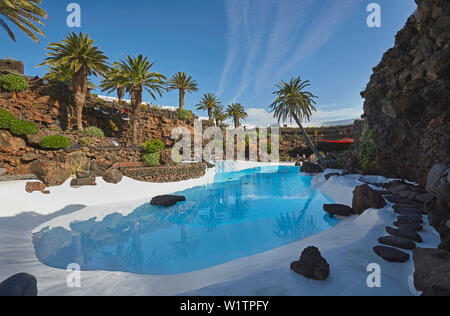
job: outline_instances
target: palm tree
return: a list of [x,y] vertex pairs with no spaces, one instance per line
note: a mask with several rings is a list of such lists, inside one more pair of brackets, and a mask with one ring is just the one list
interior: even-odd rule
[[51,67],[68,67],[73,74],[72,79],[72,87],[73,101],[77,110],[77,129],[83,131],[82,120],[82,113],[88,91],[89,86],[87,78],[92,75],[102,77],[109,69],[107,62],[107,57],[97,47],[93,45],[94,41],[87,35],[71,33],[63,40],[59,43],[50,43],[47,49],[48,51],[46,61],[38,66],[48,65]]
[[120,60],[120,62],[114,65],[121,69],[119,84],[125,88],[127,92],[131,94],[131,102],[133,109],[133,144],[138,145],[138,132],[137,128],[139,115],[141,109],[142,99],[142,94],[144,89],[150,94],[152,98],[156,100],[156,94],[162,96],[167,84],[165,83],[166,77],[158,72],[151,72],[150,70],[154,65],[156,63],[150,63],[147,57],[143,57],[143,55],[139,55],[138,57],[131,57],[128,55],[126,60]]
[[104,79],[100,85],[102,89],[102,91],[106,91],[109,93],[116,91],[118,99],[119,104],[122,104],[122,101],[125,94],[125,87],[123,81],[124,81],[123,77],[121,73],[121,68],[116,64],[114,67],[107,72]]
[[216,107],[221,106],[221,103],[217,96],[213,94],[209,93],[205,94],[204,94],[200,101],[200,102],[197,106],[197,110],[204,110],[208,112],[208,116],[210,121],[214,120],[213,119],[213,112]]
[[227,115],[224,111],[223,106],[220,105],[215,107],[212,114],[216,122],[216,126],[218,127],[222,126],[224,121],[227,119]]
[[187,73],[182,72],[178,72],[172,76],[172,78],[168,80],[167,85],[168,83],[167,91],[179,90],[179,108],[184,110],[184,105],[185,93],[188,92],[190,93],[198,91],[198,85],[196,81],[192,79],[192,77],[187,75]]
[[295,120],[298,125],[310,148],[318,158],[321,165],[326,167],[326,163],[308,136],[302,125],[302,120],[310,121],[313,111],[317,111],[314,105],[316,103],[314,99],[318,97],[309,92],[304,90],[306,87],[310,86],[309,81],[302,81],[300,77],[296,78],[292,78],[289,83],[282,81],[276,85],[277,90],[273,94],[277,95],[277,99],[270,105],[275,118],[277,118],[279,122],[283,121],[283,122]]
[[0,25],[8,34],[13,41],[16,41],[15,35],[6,22],[7,19],[14,24],[28,36],[36,42],[39,42],[37,35],[45,36],[36,24],[44,25],[41,19],[46,19],[47,15],[46,11],[39,7],[41,0],[0,0]]
[[237,129],[240,125],[240,120],[245,120],[248,116],[249,115],[245,112],[245,108],[239,103],[234,103],[230,105],[229,105],[226,112],[228,117],[234,118],[233,119],[235,127]]

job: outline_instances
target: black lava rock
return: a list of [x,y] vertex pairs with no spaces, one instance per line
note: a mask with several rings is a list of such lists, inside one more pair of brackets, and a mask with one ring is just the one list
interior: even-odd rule
[[308,173],[320,173],[324,172],[323,168],[319,165],[314,163],[307,162],[303,162],[302,166],[300,169],[301,172]]
[[159,196],[153,197],[150,203],[152,205],[158,206],[169,207],[175,205],[176,203],[186,201],[186,199],[184,196],[168,195],[163,195]]
[[0,283],[0,297],[23,296],[37,296],[38,290],[37,285],[37,281],[35,277],[29,274],[25,273],[20,273],[15,275]]
[[406,228],[404,228],[394,229],[390,227],[386,227],[386,231],[391,235],[411,240],[420,243],[424,242],[423,241],[421,237],[416,231]]
[[330,272],[330,268],[328,262],[322,257],[320,252],[318,248],[314,247],[309,247],[304,249],[301,255],[300,260],[291,263],[291,269],[297,273],[307,278],[320,281],[325,281],[329,276]]
[[399,237],[393,236],[385,236],[379,238],[378,241],[382,244],[402,249],[409,250],[413,250],[416,248],[416,244],[413,241]]
[[351,215],[354,214],[354,210],[350,207],[345,205],[339,204],[324,204],[323,207],[324,211],[328,213],[330,217],[337,216],[342,216],[346,217]]
[[385,260],[389,262],[403,263],[409,260],[410,255],[406,253],[397,249],[390,247],[382,246],[378,246],[373,248],[374,252],[379,256]]

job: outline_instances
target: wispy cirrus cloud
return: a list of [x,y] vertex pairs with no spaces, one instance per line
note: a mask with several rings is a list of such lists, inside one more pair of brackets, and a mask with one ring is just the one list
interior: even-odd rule
[[281,80],[285,73],[297,67],[299,63],[313,54],[328,42],[341,26],[358,6],[362,0],[325,0],[319,3],[315,0],[226,0],[225,4],[228,22],[228,33],[227,37],[228,47],[225,63],[216,94],[221,97],[226,90],[228,95],[232,83],[237,87],[228,103],[236,102],[252,87],[255,95],[261,92],[266,86],[268,81],[272,84]]
[[236,68],[242,33],[248,36],[248,18],[249,8],[251,0],[225,0],[225,6],[228,20],[227,51],[227,55],[225,65],[221,77],[218,89],[216,93],[220,97],[231,80],[232,73]]
[[331,39],[334,34],[360,4],[363,0],[341,0],[337,1],[332,1],[330,6],[319,15],[307,31],[307,35],[304,40],[300,42],[292,55],[278,70],[275,74],[275,80],[279,80],[283,74],[294,68],[303,60],[311,55],[327,43]]
[[268,78],[273,74],[273,69],[281,64],[283,60],[294,46],[296,34],[300,31],[301,27],[305,23],[305,18],[314,0],[305,0],[301,1],[297,0],[285,0],[280,2],[273,28],[269,36],[266,52],[266,57],[264,62],[257,71],[255,77],[254,92],[257,93],[261,91]]

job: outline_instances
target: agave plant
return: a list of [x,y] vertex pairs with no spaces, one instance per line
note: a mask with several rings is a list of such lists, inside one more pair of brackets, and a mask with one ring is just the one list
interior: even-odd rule
[[47,57],[44,63],[38,66],[48,65],[57,69],[59,67],[68,68],[72,73],[72,89],[73,99],[77,112],[77,124],[78,130],[83,131],[82,118],[82,113],[89,87],[88,78],[91,74],[102,78],[109,69],[107,62],[108,58],[94,45],[94,41],[87,35],[71,33],[65,39],[58,43],[51,43],[47,48]]
[[204,94],[200,101],[200,102],[197,106],[197,110],[203,110],[208,112],[208,118],[213,121],[213,112],[217,107],[221,106],[221,103],[217,96],[213,94],[209,93],[205,94]]
[[249,115],[245,112],[245,108],[239,103],[234,103],[230,105],[229,105],[226,111],[227,115],[227,116],[232,118],[234,122],[235,128],[237,128],[240,126],[240,122],[241,120],[245,120],[248,116]]
[[42,20],[47,18],[47,12],[38,6],[43,2],[39,0],[0,0],[0,26],[7,32],[9,37],[14,41],[17,41],[14,33],[9,26],[6,21],[9,21],[16,25],[20,30],[36,42],[39,42],[38,35],[44,36],[44,34],[36,24],[40,25],[44,25]]
[[120,68],[120,74],[118,82],[120,86],[124,87],[127,92],[131,94],[131,101],[133,109],[133,143],[137,146],[139,143],[137,126],[139,114],[142,107],[142,94],[145,89],[150,94],[152,98],[156,100],[156,95],[161,97],[166,87],[166,82],[165,84],[166,77],[159,73],[150,71],[155,63],[150,63],[147,57],[140,55],[137,57],[133,57],[127,56],[126,60],[121,60],[113,66]]
[[275,118],[277,118],[279,122],[283,121],[283,122],[295,120],[299,127],[310,148],[318,158],[321,165],[326,167],[326,163],[321,155],[310,139],[302,125],[302,120],[310,121],[313,111],[316,111],[315,100],[317,97],[310,92],[305,90],[310,85],[309,81],[302,81],[300,77],[292,78],[289,83],[283,81],[276,85],[277,90],[273,93],[277,96],[276,100],[270,105]]
[[188,92],[190,93],[198,91],[198,85],[196,81],[192,79],[192,77],[187,75],[187,73],[182,72],[178,72],[171,77],[168,81],[167,91],[179,90],[179,108],[184,110],[184,105],[185,93]]

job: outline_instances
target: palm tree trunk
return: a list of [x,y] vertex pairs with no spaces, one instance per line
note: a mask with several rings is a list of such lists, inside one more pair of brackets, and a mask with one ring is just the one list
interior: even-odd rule
[[239,119],[235,117],[234,119],[235,129],[239,128]]
[[294,118],[296,122],[299,126],[301,131],[307,142],[309,146],[316,156],[318,157],[319,163],[322,167],[326,168],[326,162],[312,142],[304,129],[300,121],[297,116],[294,115]]
[[117,90],[117,93],[119,105],[123,104],[122,103],[122,102],[124,95],[124,89],[123,87],[119,87]]
[[179,92],[179,107],[180,109],[184,109],[185,92],[185,90],[184,89],[180,89]]
[[82,114],[85,103],[87,92],[87,78],[86,73],[83,68],[73,75],[73,101],[76,108],[77,124],[77,128],[79,131],[83,131],[83,125]]
[[137,146],[139,144],[138,129],[138,123],[141,106],[142,100],[142,87],[138,86],[134,88],[133,87],[132,94],[133,116],[133,145]]

